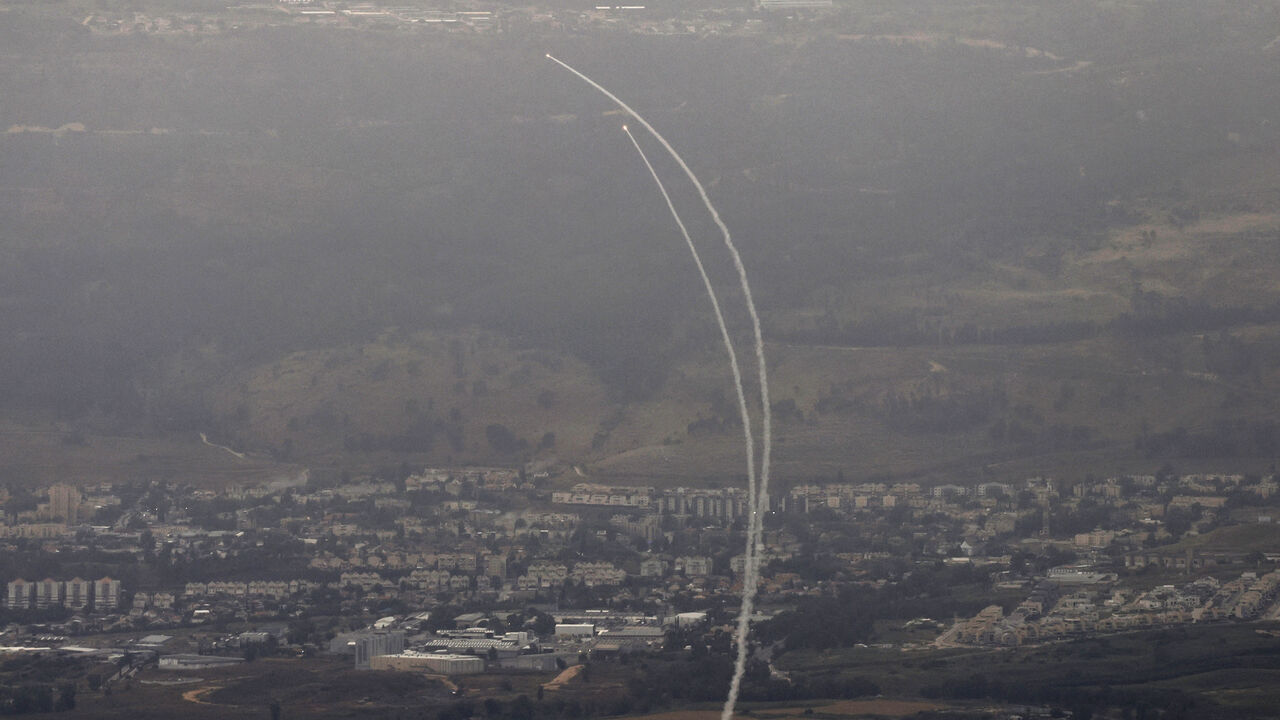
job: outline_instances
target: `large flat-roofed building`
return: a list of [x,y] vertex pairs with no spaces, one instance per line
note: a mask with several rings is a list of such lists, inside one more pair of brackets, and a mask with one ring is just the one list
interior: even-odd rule
[[524,646],[519,643],[499,638],[442,637],[427,640],[420,645],[423,650],[442,651],[449,653],[480,655],[488,656],[492,653],[499,657],[510,657],[519,655]]
[[336,636],[330,643],[329,652],[345,654],[349,653],[353,655],[355,669],[370,669],[372,660],[378,656],[399,654],[405,650],[405,632],[401,630],[364,630]]
[[554,634],[558,637],[564,637],[587,638],[594,636],[595,632],[595,625],[590,623],[556,623],[554,630]]
[[475,674],[485,672],[485,659],[476,656],[441,653],[423,653],[411,651],[406,651],[402,653],[383,655],[372,658],[370,668],[374,670],[425,671],[448,675]]
[[159,670],[185,670],[208,669],[230,666],[245,662],[242,658],[220,656],[185,654],[175,654],[160,657],[158,663]]

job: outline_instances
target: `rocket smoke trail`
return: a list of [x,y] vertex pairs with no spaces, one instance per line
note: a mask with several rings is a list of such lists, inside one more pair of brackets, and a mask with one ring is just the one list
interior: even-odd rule
[[[690,251],[709,298],[728,355],[744,431],[749,493],[748,502],[750,514],[755,510],[755,466],[754,441],[741,372],[735,349],[716,294],[699,253],[663,182],[636,139],[627,126],[623,125],[622,129],[630,139],[656,184]],[[755,556],[749,521],[746,557],[748,563]]]
[[752,322],[762,405],[762,447],[759,486],[749,480],[749,517],[742,606],[738,620],[737,655],[729,692],[722,713],[722,720],[730,720],[737,698],[745,668],[750,616],[753,611],[754,598],[758,580],[759,543],[762,532],[761,517],[767,497],[771,451],[771,413],[762,335],[760,323],[744,266],[728,229],[720,217],[701,183],[683,159],[663,136],[638,113],[616,96],[590,78],[548,53],[547,57],[606,96],[648,130],[670,154],[693,184],[714,222],[720,230],[738,275],[746,306]]

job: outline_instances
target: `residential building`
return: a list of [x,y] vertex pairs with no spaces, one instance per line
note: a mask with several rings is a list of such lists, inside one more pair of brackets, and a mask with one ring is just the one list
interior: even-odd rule
[[81,513],[82,495],[79,489],[65,484],[52,485],[48,490],[49,501],[46,515],[49,519],[60,520],[69,525],[76,524],[82,520]]
[[6,607],[12,609],[27,609],[33,607],[35,600],[35,584],[20,578],[7,583]]
[[93,583],[77,576],[65,583],[65,602],[67,607],[77,610],[82,610],[89,606],[93,599]]
[[54,580],[51,578],[46,578],[36,584],[35,602],[38,609],[63,606],[63,600],[64,584],[60,581]]
[[96,611],[101,612],[116,609],[119,605],[122,589],[120,581],[106,576],[93,583],[94,606]]

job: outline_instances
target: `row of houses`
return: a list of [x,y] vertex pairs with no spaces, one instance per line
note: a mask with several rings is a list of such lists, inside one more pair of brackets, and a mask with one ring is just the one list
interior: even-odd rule
[[580,483],[575,485],[568,491],[552,492],[552,503],[567,504],[645,508],[652,506],[654,487],[608,486],[589,483]]
[[312,589],[317,585],[309,580],[258,580],[246,582],[228,581],[217,581],[205,583],[197,582],[186,583],[182,596],[188,598],[199,598],[224,596],[241,598],[246,597],[261,597],[275,599],[284,599]]
[[[552,493],[552,502],[560,504],[586,505],[630,508],[642,510],[655,510],[659,513],[680,516],[729,520],[746,516],[749,512],[747,492],[740,488],[702,489],[696,488],[675,488],[659,492],[651,487],[613,486],[579,483],[570,490]],[[636,527],[640,533],[653,532],[647,527]]]
[[1251,619],[1256,617],[1267,608],[1280,588],[1280,572],[1273,571],[1255,580],[1245,592],[1238,599],[1234,609],[1235,617],[1242,619]]
[[1194,622],[1198,620],[1219,619],[1225,615],[1202,616],[1189,610],[1169,610],[1161,612],[1127,613],[1100,617],[1095,613],[1084,613],[1068,615],[1053,615],[1036,618],[1018,610],[1006,617],[1000,605],[992,605],[979,612],[976,616],[962,623],[955,633],[956,641],[964,644],[1014,646],[1096,632],[1115,632]]
[[698,489],[676,488],[662,493],[658,501],[658,508],[661,513],[674,515],[731,520],[746,516],[750,510],[747,494],[745,490],[738,488],[714,489]]
[[92,608],[99,612],[113,610],[119,606],[122,590],[120,581],[107,577],[96,580],[87,580],[77,577],[70,580],[57,580],[49,578],[36,582],[30,582],[20,578],[7,583],[6,607],[10,609],[42,609],[65,607],[77,610]]
[[1203,551],[1192,548],[1180,553],[1168,550],[1146,550],[1128,553],[1124,557],[1125,568],[1139,569],[1150,566],[1187,571],[1225,565],[1239,564],[1247,558],[1248,553],[1241,551]]
[[[504,555],[478,555],[474,553],[417,553],[392,551],[381,554],[364,554],[353,553],[343,558],[326,552],[318,554],[309,561],[309,567],[324,570],[341,570],[359,567],[382,568],[393,570],[432,568],[459,573],[474,574],[480,572],[492,576],[505,577],[507,573],[507,561]],[[347,527],[346,534],[351,536],[367,534],[359,525],[333,525],[332,528]],[[406,519],[401,522],[408,529],[410,525],[427,523],[421,519]]]

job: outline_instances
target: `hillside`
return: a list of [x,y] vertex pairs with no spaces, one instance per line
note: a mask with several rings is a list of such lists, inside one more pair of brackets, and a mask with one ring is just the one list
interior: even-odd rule
[[[1280,289],[1262,268],[1278,266],[1277,246],[1262,239],[1280,232],[1280,222],[1266,207],[1238,213],[1207,213],[1193,223],[1174,224],[1153,218],[1114,229],[1096,249],[1062,256],[1052,275],[1032,269],[1037,257],[930,288],[946,310],[924,314],[945,328],[980,322],[987,328],[1046,328],[1047,339],[996,338],[1002,342],[967,342],[953,337],[907,346],[828,346],[770,341],[768,349],[776,423],[776,475],[785,478],[900,476],[973,479],[1050,472],[1074,474],[1150,469],[1168,461],[1183,466],[1266,468],[1276,445],[1279,325],[1270,308],[1280,301]],[[390,339],[349,349],[299,353],[241,375],[218,395],[218,410],[226,420],[244,419],[243,441],[252,446],[280,448],[287,440],[298,457],[335,456],[343,451],[407,449],[432,461],[500,462],[532,457],[557,457],[603,477],[674,483],[731,477],[741,472],[741,436],[722,350],[712,345],[674,369],[652,399],[617,403],[589,368],[567,357],[514,348],[495,335]],[[1170,325],[1159,309],[1145,317],[1134,307],[1156,293],[1166,301],[1217,309],[1262,308],[1258,313],[1211,313]],[[921,279],[882,284],[879,302],[909,308]],[[1237,433],[1265,433],[1251,444],[1206,450],[1194,442]],[[501,449],[486,440],[485,428],[495,423],[508,428],[522,447]],[[1088,323],[1055,341],[1057,324]],[[538,448],[546,433],[554,433],[555,446]],[[450,442],[450,425],[460,428],[462,442]]]
[[[1279,455],[1280,231],[1275,9],[1264,4],[1202,2],[841,4],[820,22],[772,16],[754,23],[737,7],[686,20],[697,32],[627,32],[588,24],[566,33],[516,13],[505,32],[436,34],[426,28],[306,23],[283,12],[244,15],[196,2],[174,21],[161,2],[142,4],[152,16],[117,23],[117,2],[6,6],[0,112],[0,352],[0,415],[14,428],[86,438],[92,448],[130,437],[108,474],[146,476],[133,457],[184,457],[201,432],[263,464],[267,475],[300,467],[356,470],[405,464],[557,461],[590,477],[676,484],[732,481],[743,472],[741,437],[722,348],[689,256],[607,102],[541,59],[549,47],[587,69],[648,115],[688,156],[738,240],[762,314],[777,420],[775,456],[781,482],[834,476],[951,479],[1150,470],[1161,465],[1261,471]],[[704,255],[749,368],[737,280],[714,227],[666,157],[653,156]],[[33,461],[29,442],[0,446],[0,468],[14,483],[39,472],[96,477],[92,453],[57,444]]]

